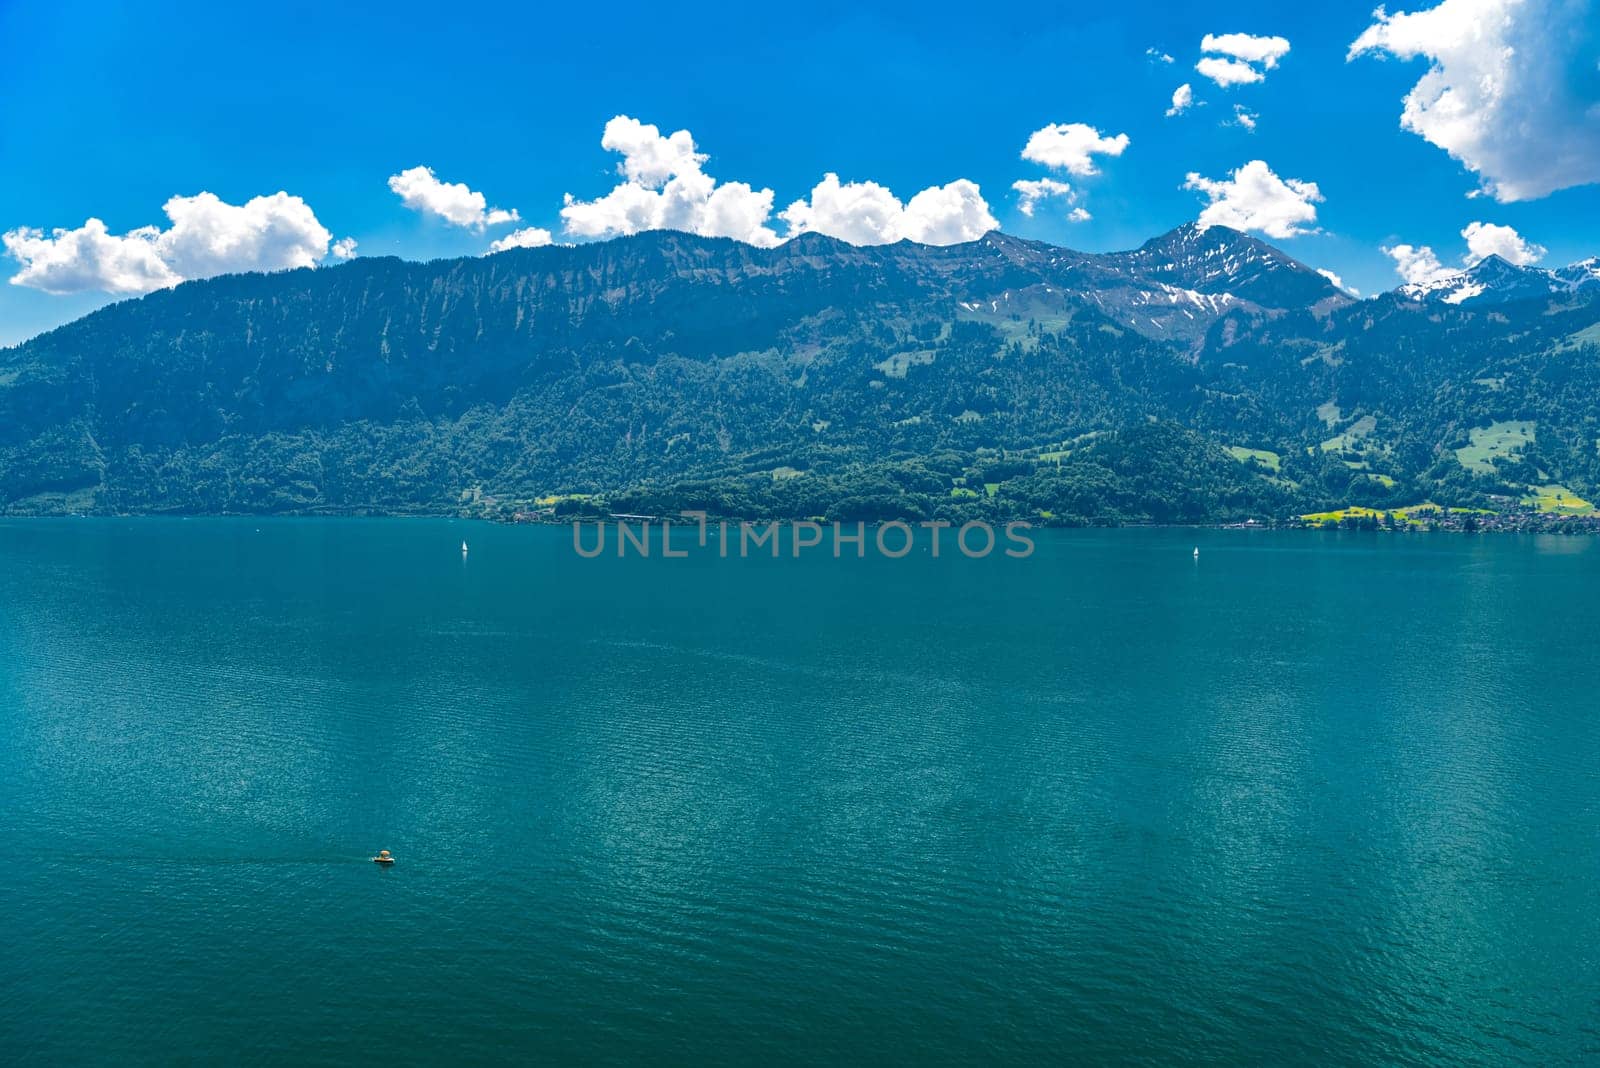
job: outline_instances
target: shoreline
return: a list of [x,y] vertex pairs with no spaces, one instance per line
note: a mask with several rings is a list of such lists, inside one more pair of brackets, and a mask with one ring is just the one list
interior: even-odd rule
[[[1600,512],[1587,515],[1559,515],[1547,513],[1461,513],[1425,518],[1381,521],[1374,516],[1350,516],[1337,521],[1309,521],[1299,517],[1271,520],[1220,520],[1189,523],[1064,521],[1056,517],[1000,517],[940,522],[955,530],[970,521],[993,525],[1024,524],[1031,530],[1205,530],[1497,535],[1510,534],[1600,535]],[[619,523],[656,525],[667,519],[677,527],[695,527],[700,520],[693,517],[610,513],[603,515],[489,515],[423,511],[390,512],[357,510],[262,512],[0,512],[0,520],[144,519],[187,520],[270,520],[362,519],[371,520],[444,520],[502,525],[563,527],[575,523],[587,526]],[[824,517],[759,517],[706,514],[705,523],[793,526],[803,524],[862,526],[868,529],[899,522],[914,527],[934,521],[912,516],[888,517],[869,520],[830,520]]]

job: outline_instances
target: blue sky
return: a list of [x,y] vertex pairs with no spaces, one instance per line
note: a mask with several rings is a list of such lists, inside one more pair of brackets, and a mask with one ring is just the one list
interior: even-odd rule
[[[1600,251],[1600,54],[1594,0],[1422,0],[1423,19],[1375,27],[1371,4],[1115,4],[990,8],[936,4],[695,7],[390,4],[364,11],[310,5],[37,3],[1,0],[0,232],[20,236],[0,268],[28,284],[0,285],[0,344],[15,342],[119,297],[94,287],[105,269],[52,237],[102,219],[111,247],[145,258],[122,293],[222,270],[302,262],[351,237],[359,255],[476,255],[517,229],[567,242],[616,232],[618,199],[564,220],[563,196],[594,202],[622,182],[617,166],[632,161],[641,197],[687,169],[773,193],[765,230],[777,241],[797,227],[781,213],[807,199],[797,225],[852,234],[881,198],[858,183],[874,182],[905,203],[925,188],[945,191],[877,232],[948,240],[989,217],[1006,231],[1092,251],[1132,247],[1225,201],[1214,221],[1242,220],[1281,248],[1368,294],[1398,285],[1396,246],[1432,253],[1411,271],[1458,267],[1466,256],[1508,247],[1553,267]],[[616,115],[691,135],[704,163],[655,166],[665,145],[635,131],[633,156],[601,148],[602,132]],[[485,208],[516,209],[518,222],[479,226],[460,213],[460,191],[417,186],[409,208],[389,179],[417,166],[483,195]],[[1274,182],[1316,183],[1311,220],[1258,204],[1273,188],[1233,189],[1229,176],[1255,160]],[[1406,96],[1430,71],[1468,107],[1466,132],[1432,112],[1401,128]],[[1289,45],[1213,51],[1210,58],[1249,67],[1250,84],[1220,85],[1195,69],[1207,34],[1283,38]],[[1509,48],[1518,58],[1495,99],[1471,99],[1472,83]],[[267,219],[266,245],[217,251],[216,233]],[[1023,214],[1013,182],[1049,179],[1072,187]],[[1054,123],[1075,128],[1029,161],[1023,146]],[[1083,128],[1122,148],[1070,160]],[[132,230],[172,229],[135,247],[115,243]],[[831,172],[842,184],[826,208],[815,188]],[[162,206],[206,192],[217,201],[188,201],[182,223]],[[721,204],[742,212],[761,207],[735,188]],[[1196,101],[1179,115],[1166,115],[1183,83]],[[1475,253],[1461,233],[1472,223],[1489,224]],[[1461,25],[1489,26],[1478,43],[1457,41]],[[238,208],[280,191],[300,200]],[[1363,33],[1372,47],[1346,58]]]

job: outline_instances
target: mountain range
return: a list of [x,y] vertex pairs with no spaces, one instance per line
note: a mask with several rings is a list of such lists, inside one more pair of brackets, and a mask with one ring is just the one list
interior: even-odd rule
[[1497,255],[1490,255],[1466,269],[1428,281],[1403,285],[1396,292],[1407,299],[1454,304],[1497,304],[1520,300],[1561,297],[1586,292],[1600,291],[1600,258],[1589,258],[1559,269],[1548,269],[1514,264]]
[[209,278],[119,303],[0,353],[0,508],[11,513],[513,513],[701,507],[728,515],[1022,517],[1059,522],[1184,521],[1277,517],[1355,505],[1386,509],[1432,501],[1460,507],[1583,514],[1600,483],[1600,269],[1593,260],[1553,272],[1488,258],[1449,281],[1358,300],[1279,249],[1225,227],[1186,225],[1128,252],[1093,255],[993,232],[970,244],[857,246],[809,233],[772,249],[660,230],[598,243],[421,263],[374,257],[320,269]]

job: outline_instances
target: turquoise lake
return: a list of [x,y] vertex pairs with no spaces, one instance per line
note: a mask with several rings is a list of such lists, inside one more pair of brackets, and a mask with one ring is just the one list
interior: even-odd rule
[[[377,1057],[404,1063],[862,1063],[1571,1064],[1600,1062],[1600,543],[1579,538],[1140,530],[1038,533],[1032,558],[778,559],[578,559],[569,530],[426,520],[0,520],[0,1061],[40,1063],[330,1063]],[[400,858],[388,871],[367,859],[381,847]]]

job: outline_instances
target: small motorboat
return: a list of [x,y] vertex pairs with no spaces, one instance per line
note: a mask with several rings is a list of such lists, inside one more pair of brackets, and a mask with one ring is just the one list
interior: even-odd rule
[[382,865],[392,865],[395,861],[389,850],[380,850],[378,854],[372,858],[373,862]]

